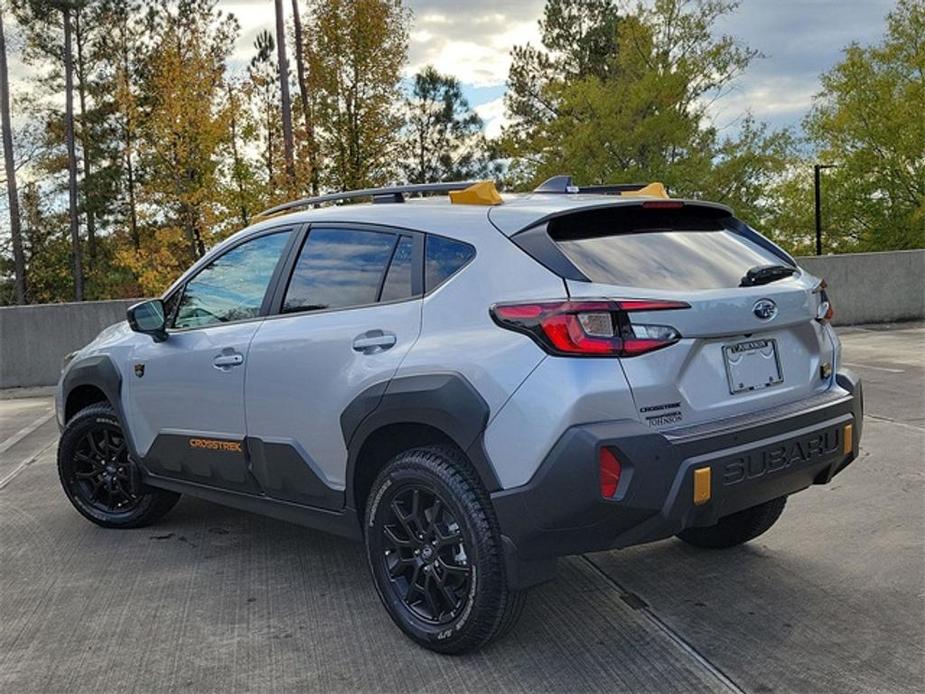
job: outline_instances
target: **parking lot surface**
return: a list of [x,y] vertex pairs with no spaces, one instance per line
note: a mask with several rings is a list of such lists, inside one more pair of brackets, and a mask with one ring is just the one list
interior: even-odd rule
[[532,591],[523,620],[507,638],[478,654],[445,658],[418,648],[399,633],[380,606],[366,568],[361,547],[321,533],[186,498],[157,526],[135,530],[106,530],[90,524],[73,510],[60,490],[55,465],[56,428],[49,395],[0,400],[0,692],[320,691],[721,691],[892,692],[925,690],[925,367],[925,326],[898,326],[843,329],[844,361],[864,379],[866,411],[860,458],[828,487],[815,487],[792,498],[781,520],[771,531],[745,547],[717,552],[700,551],[676,540],[560,561],[557,580]]

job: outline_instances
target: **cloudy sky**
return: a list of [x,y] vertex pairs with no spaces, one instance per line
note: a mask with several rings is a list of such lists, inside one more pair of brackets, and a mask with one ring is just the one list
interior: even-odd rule
[[[854,40],[863,44],[877,42],[885,29],[884,17],[894,5],[894,0],[742,0],[739,10],[724,19],[717,31],[730,34],[763,54],[725,97],[716,102],[711,115],[719,128],[735,128],[747,110],[775,126],[798,126],[818,86],[818,76],[838,61],[843,48]],[[512,45],[538,41],[537,19],[541,16],[544,0],[407,0],[414,13],[410,50],[409,75],[427,63],[461,78],[468,98],[486,122],[490,136],[499,133],[504,118],[502,99]],[[273,0],[218,0],[221,8],[238,16],[243,28],[235,52],[235,64],[242,67],[252,57],[255,36],[264,29],[273,30]],[[14,92],[29,85],[22,81],[28,70],[18,61],[18,41],[12,36],[10,66]],[[623,4],[636,0],[616,0]]]
[[[838,61],[842,49],[854,40],[863,44],[877,41],[885,28],[884,17],[895,4],[890,0],[743,0],[738,11],[724,20],[718,30],[732,35],[766,56],[756,61],[728,95],[716,103],[712,117],[720,128],[734,128],[747,110],[776,126],[798,126],[814,92],[818,90],[818,76]],[[537,19],[542,15],[543,0],[408,0],[415,14],[411,37],[409,73],[430,62],[440,70],[457,75],[464,84],[469,101],[485,119],[490,134],[496,134],[503,122],[502,101],[511,45],[538,41]],[[225,0],[218,4],[239,16],[243,30],[236,54],[242,61],[250,58],[255,35],[263,29],[272,29],[273,13],[271,0]]]

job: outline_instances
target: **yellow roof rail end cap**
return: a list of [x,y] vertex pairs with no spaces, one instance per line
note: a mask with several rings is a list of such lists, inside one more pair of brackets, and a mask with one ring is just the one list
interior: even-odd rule
[[621,197],[656,197],[666,199],[671,199],[664,185],[660,182],[653,182],[638,190],[634,191],[626,191],[621,193]]
[[496,189],[495,185],[493,181],[481,181],[470,186],[462,190],[454,191],[450,191],[448,195],[452,204],[487,205],[498,205],[503,203],[503,199]]

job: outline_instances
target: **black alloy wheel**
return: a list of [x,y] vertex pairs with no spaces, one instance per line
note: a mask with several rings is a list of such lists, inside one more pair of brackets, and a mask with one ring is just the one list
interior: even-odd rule
[[129,528],[147,525],[157,520],[169,511],[180,498],[179,494],[142,485],[133,477],[138,473],[129,455],[128,444],[122,427],[111,406],[105,403],[97,403],[89,406],[75,414],[67,423],[60,437],[57,456],[59,477],[66,495],[76,509],[84,516],[98,525],[111,528]]
[[132,492],[131,471],[125,439],[120,429],[109,422],[104,421],[87,430],[77,442],[73,454],[73,467],[71,473],[73,481],[72,491],[88,505],[104,513],[119,513],[132,511],[138,504],[141,496]]
[[433,624],[445,624],[451,622],[465,606],[469,592],[471,575],[465,544],[459,524],[443,499],[433,489],[417,484],[407,486],[397,492],[390,502],[386,521],[382,529],[385,549],[381,558],[389,575],[391,588],[404,606],[419,618]]
[[525,603],[525,593],[508,588],[501,535],[490,499],[464,453],[452,445],[437,445],[407,450],[393,457],[378,474],[364,502],[364,528],[368,562],[379,597],[393,621],[407,636],[428,649],[449,655],[473,651],[504,635],[516,623]]

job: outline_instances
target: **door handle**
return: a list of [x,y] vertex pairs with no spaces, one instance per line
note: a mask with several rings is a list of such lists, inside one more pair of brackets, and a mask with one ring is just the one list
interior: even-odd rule
[[241,365],[244,361],[244,357],[242,354],[234,352],[235,353],[223,353],[213,358],[213,365],[217,368],[223,370],[227,370],[235,366]]
[[356,337],[353,342],[353,349],[364,354],[374,354],[388,349],[395,345],[397,341],[396,336],[391,333],[387,333],[381,330],[371,330]]

